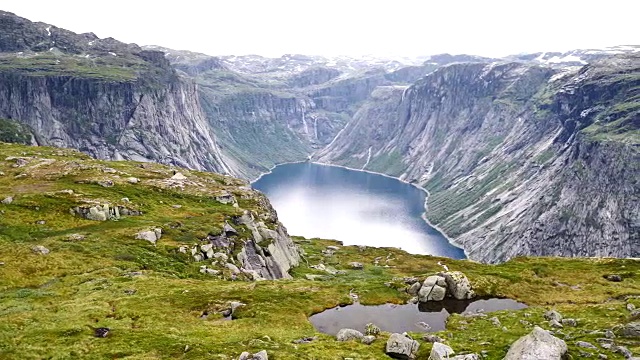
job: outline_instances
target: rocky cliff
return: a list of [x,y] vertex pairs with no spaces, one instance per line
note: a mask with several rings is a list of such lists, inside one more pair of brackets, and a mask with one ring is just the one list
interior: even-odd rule
[[144,50],[132,44],[124,44],[112,39],[99,39],[91,34],[77,34],[42,23],[33,23],[9,13],[1,12],[0,21],[3,32],[0,37],[0,118],[16,120],[30,127],[34,133],[38,144],[77,148],[101,159],[127,159],[150,161],[228,173],[233,173],[233,162],[227,164],[206,121],[198,101],[196,85],[190,80],[178,77],[161,52]]
[[315,155],[316,160],[391,174],[423,186],[431,192],[428,202],[428,218],[452,237],[454,242],[464,247],[470,258],[490,262],[502,261],[519,255],[608,256],[626,257],[640,255],[640,187],[637,180],[640,173],[638,88],[640,59],[635,55],[600,61],[570,73],[519,63],[490,64],[474,63],[450,65],[438,70],[407,88],[379,88],[332,144]]

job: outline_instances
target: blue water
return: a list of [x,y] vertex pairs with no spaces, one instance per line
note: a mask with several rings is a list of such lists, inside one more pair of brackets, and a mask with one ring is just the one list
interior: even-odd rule
[[280,221],[287,227],[289,234],[311,238],[316,237],[343,241],[344,245],[364,245],[376,247],[396,247],[415,254],[428,254],[459,259],[465,258],[464,252],[451,244],[441,233],[426,223],[421,217],[424,212],[425,193],[413,186],[389,177],[337,167],[321,165],[306,162],[280,165],[251,185],[255,188],[263,192],[267,195],[278,214]]

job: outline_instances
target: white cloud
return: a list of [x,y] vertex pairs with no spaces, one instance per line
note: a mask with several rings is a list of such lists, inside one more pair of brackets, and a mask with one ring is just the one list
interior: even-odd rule
[[636,2],[625,0],[610,0],[605,3],[568,0],[507,1],[489,0],[430,1],[388,0],[367,1],[347,0],[306,1],[300,0],[257,0],[205,1],[183,0],[178,2],[114,0],[108,2],[24,0],[3,0],[0,8],[35,21],[42,21],[77,32],[93,32],[102,37],[113,37],[126,42],[161,45],[172,48],[193,50],[214,55],[229,54],[255,54],[279,56],[285,53],[332,55],[392,54],[397,55],[424,55],[445,52],[496,56],[522,52],[549,51],[639,43],[635,24],[639,6]]

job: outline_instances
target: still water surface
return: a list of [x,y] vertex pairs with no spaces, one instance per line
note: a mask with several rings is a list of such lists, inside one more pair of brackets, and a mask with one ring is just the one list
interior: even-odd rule
[[424,212],[425,193],[415,187],[395,179],[379,175],[332,166],[320,165],[306,162],[280,165],[252,184],[254,188],[263,192],[267,195],[278,214],[279,219],[287,227],[289,234],[304,236],[308,238],[316,237],[343,241],[345,245],[365,245],[375,247],[397,247],[414,254],[429,254],[459,259],[464,258],[464,252],[451,244],[441,233],[426,223],[421,217]]

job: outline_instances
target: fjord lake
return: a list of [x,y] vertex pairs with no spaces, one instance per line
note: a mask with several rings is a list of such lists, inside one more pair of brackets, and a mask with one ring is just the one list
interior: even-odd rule
[[333,166],[304,162],[279,165],[253,183],[253,188],[265,193],[276,210],[280,221],[286,226],[289,234],[313,238],[333,239],[343,241],[344,245],[363,245],[375,247],[397,247],[414,254],[427,254],[458,259],[466,258],[463,250],[451,244],[444,235],[427,223],[423,218],[426,193],[411,185],[390,177]]

